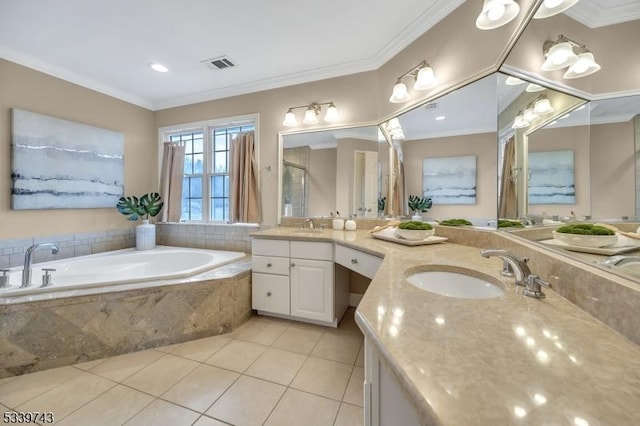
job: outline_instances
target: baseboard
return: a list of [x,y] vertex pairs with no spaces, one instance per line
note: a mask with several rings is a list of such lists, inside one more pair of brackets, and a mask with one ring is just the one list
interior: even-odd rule
[[353,307],[357,307],[361,300],[363,296],[363,294],[350,293],[349,298],[349,305]]

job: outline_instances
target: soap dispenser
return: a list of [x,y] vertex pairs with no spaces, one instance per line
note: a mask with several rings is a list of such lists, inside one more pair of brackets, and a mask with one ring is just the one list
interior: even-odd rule
[[355,220],[351,219],[350,219],[345,222],[344,226],[346,231],[352,231],[356,230],[357,226]]

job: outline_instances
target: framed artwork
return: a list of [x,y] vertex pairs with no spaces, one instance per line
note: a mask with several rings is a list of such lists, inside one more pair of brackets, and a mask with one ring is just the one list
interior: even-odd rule
[[445,157],[435,158],[427,158],[423,159],[423,196],[430,197],[434,205],[455,204],[476,204],[476,155],[468,156]]
[[529,204],[576,204],[574,173],[574,152],[571,150],[554,151],[529,152],[528,157],[528,171],[529,175],[528,188],[528,200]]
[[12,181],[11,195],[12,209],[43,209],[98,208],[115,207],[119,198],[123,195],[124,183],[124,137],[122,133],[13,108],[12,113],[12,167],[11,171]]

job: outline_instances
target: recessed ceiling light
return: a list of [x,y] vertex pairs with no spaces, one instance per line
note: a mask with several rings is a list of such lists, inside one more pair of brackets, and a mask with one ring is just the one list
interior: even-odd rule
[[167,67],[159,63],[151,63],[150,66],[152,69],[158,72],[165,73],[169,71]]
[[439,116],[434,119],[440,121],[442,120],[445,120],[446,118],[446,116]]

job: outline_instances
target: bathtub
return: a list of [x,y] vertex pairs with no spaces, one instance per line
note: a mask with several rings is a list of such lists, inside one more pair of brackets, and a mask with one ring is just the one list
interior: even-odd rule
[[[10,269],[10,288],[0,289],[0,379],[11,376],[177,343],[230,332],[253,316],[251,301],[251,260],[245,253],[160,246],[144,252],[128,249],[55,261],[32,264],[33,284],[27,288],[20,288],[22,267]],[[51,287],[40,288],[42,268],[55,268]]]
[[[169,282],[187,281],[209,271],[245,257],[245,253],[237,252],[162,246],[158,246],[152,250],[140,251],[133,249],[126,249],[48,262],[32,263],[32,282],[29,287],[20,288],[22,276],[22,267],[11,268],[8,274],[9,287],[0,289],[0,301],[6,302],[11,298],[34,295],[27,300],[31,301],[40,299],[38,295],[47,294],[48,299],[55,297],[55,293],[66,292],[65,296],[87,294],[95,294],[97,288],[105,292],[122,290],[121,286],[125,284],[129,288],[151,284],[165,284]],[[52,275],[52,283],[46,287],[41,286],[45,268],[54,268]],[[81,289],[94,289],[89,292],[82,292]]]

